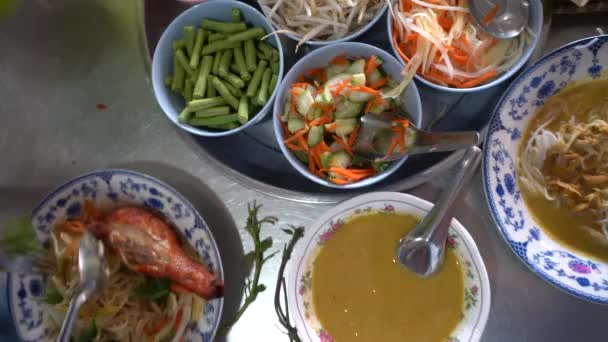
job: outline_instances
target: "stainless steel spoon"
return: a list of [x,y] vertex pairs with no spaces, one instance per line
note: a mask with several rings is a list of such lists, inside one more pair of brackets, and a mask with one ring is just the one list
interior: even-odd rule
[[375,160],[390,161],[402,158],[407,155],[411,155],[424,153],[452,151],[477,145],[479,141],[479,134],[473,131],[465,132],[430,132],[424,131],[410,125],[407,130],[407,147],[405,153],[400,153],[397,148],[391,155],[387,156],[387,152],[393,138],[396,133],[390,130],[395,117],[402,117],[395,114],[386,112],[379,115],[373,114],[368,114],[361,117],[361,128],[353,145],[353,152],[360,157],[370,160]]
[[80,308],[102,285],[106,277],[105,254],[104,245],[86,229],[80,240],[78,255],[78,264],[80,276],[80,282],[71,300],[57,340],[59,342],[65,342],[69,341]]
[[[470,12],[476,23],[485,31],[489,34],[497,38],[502,39],[512,38],[520,34],[526,27],[528,23],[529,11],[529,4],[527,0],[468,0],[468,4]],[[497,5],[496,15],[490,20],[486,20],[487,17]]]
[[481,150],[475,146],[467,150],[459,166],[460,171],[454,179],[450,181],[450,185],[443,193],[437,201],[435,205],[418,225],[401,239],[397,246],[397,260],[412,271],[424,277],[428,277],[438,271],[443,264],[445,248],[449,228],[453,215],[453,204],[464,194],[461,190],[469,184],[481,159]]

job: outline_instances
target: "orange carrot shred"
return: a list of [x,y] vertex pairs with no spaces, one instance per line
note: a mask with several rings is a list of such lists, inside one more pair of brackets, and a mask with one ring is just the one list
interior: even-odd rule
[[350,148],[344,141],[344,140],[336,135],[332,135],[332,138],[349,154],[352,155],[352,152]]
[[488,72],[479,77],[469,80],[460,84],[459,87],[464,88],[468,88],[476,86],[496,76],[496,70],[492,70]]
[[388,79],[387,78],[383,78],[370,85],[370,88],[377,89],[381,87],[387,83],[388,81]]
[[349,63],[348,59],[343,55],[339,55],[330,61],[330,64],[335,65],[345,65]]
[[496,16],[498,12],[499,8],[498,4],[495,4],[491,10],[488,13],[482,20],[482,23],[486,25],[488,25]]
[[377,65],[376,56],[374,55],[372,55],[367,62],[365,68],[365,74],[368,75],[374,71],[376,69]]
[[352,147],[357,137],[358,133],[360,129],[360,126],[358,125],[356,125],[354,129],[350,135],[349,138],[348,143],[349,147],[353,148]]

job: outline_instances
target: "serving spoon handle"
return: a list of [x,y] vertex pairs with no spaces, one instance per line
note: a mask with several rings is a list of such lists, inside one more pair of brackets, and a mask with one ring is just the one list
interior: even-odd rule
[[469,184],[481,159],[481,151],[478,147],[474,146],[467,149],[463,158],[459,165],[460,170],[449,186],[442,194],[434,206],[419,224],[399,241],[397,248],[397,260],[412,271],[424,277],[428,277],[438,271],[443,263],[445,246],[451,221],[453,217],[454,204],[463,194],[462,189]]

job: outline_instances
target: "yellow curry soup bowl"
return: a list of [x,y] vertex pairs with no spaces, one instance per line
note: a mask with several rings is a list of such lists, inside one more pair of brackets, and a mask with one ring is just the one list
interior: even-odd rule
[[[438,274],[426,279],[417,276],[394,261],[395,251],[399,237],[412,227],[431,210],[433,204],[407,194],[387,192],[377,192],[359,196],[335,206],[306,228],[305,236],[296,247],[289,266],[287,290],[290,312],[303,341],[325,342],[351,340],[355,338],[360,341],[377,340],[432,340],[454,342],[479,341],[486,325],[491,303],[491,293],[487,270],[474,241],[464,227],[454,218],[451,223],[444,267]],[[445,317],[452,317],[453,324],[446,323]],[[437,329],[443,334],[438,338]]]

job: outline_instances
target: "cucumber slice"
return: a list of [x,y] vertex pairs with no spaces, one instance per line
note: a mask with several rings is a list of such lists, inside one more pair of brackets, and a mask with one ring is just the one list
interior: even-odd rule
[[326,87],[330,87],[339,83],[342,83],[343,81],[352,79],[353,77],[352,75],[344,73],[340,73],[342,74],[339,74],[329,78],[325,85]]
[[334,153],[333,153],[331,157],[330,165],[334,167],[344,168],[348,168],[351,164],[351,158],[349,154],[343,151],[339,151]]
[[321,164],[323,168],[329,168],[331,165],[331,161],[332,153],[328,151],[324,152],[323,152],[320,157],[321,161]]
[[321,108],[320,107],[316,107],[310,111],[309,112],[307,115],[307,119],[312,120],[313,120],[322,116],[323,113]]
[[327,76],[331,78],[333,76],[346,72],[349,67],[350,67],[350,63],[348,64],[344,64],[336,65],[338,64],[330,65],[326,70]]
[[293,151],[293,153],[299,160],[305,164],[308,164],[309,160],[308,155],[303,151]]
[[358,59],[350,65],[350,67],[345,71],[348,73],[353,75],[356,74],[360,74],[364,73],[366,60],[362,59]]
[[348,98],[350,101],[357,102],[366,102],[372,98],[373,98],[373,94],[368,93],[366,92],[356,91],[352,91],[348,94]]
[[359,115],[363,108],[363,103],[356,102],[352,102],[347,100],[341,102],[336,106],[335,117],[338,119],[353,118]]
[[383,76],[381,72],[376,67],[370,74],[367,81],[370,83],[368,84],[373,84],[377,82],[383,78]]
[[341,137],[344,137],[349,134],[353,131],[358,121],[354,118],[351,119],[337,119],[336,121],[337,125],[336,130],[336,134]]
[[365,86],[366,80],[366,78],[365,74],[361,73],[357,73],[359,74],[354,74],[352,77],[351,84],[354,86]]
[[324,131],[323,126],[315,126],[311,127],[308,133],[308,138],[307,140],[308,146],[313,147],[320,143],[323,137],[323,135]]
[[314,102],[314,100],[312,96],[310,90],[306,89],[299,94],[296,103],[296,110],[302,115],[306,115],[310,109]]
[[295,116],[290,116],[287,123],[288,129],[291,133],[294,133],[301,129],[305,128],[305,124],[303,120],[299,118],[293,117]]
[[318,95],[320,95],[322,99],[323,100],[319,101],[319,102],[323,104],[329,104],[333,101],[333,97],[331,93],[331,91],[328,86],[325,86],[322,93]]

